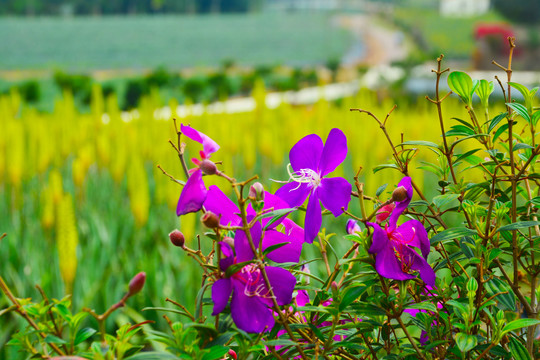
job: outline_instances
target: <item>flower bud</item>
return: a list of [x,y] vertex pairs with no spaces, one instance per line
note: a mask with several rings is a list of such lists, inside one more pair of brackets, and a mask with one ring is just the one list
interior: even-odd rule
[[332,293],[335,299],[339,297],[339,290],[338,292],[339,286],[336,281],[332,281],[331,286]]
[[218,227],[219,225],[219,219],[217,215],[210,211],[207,211],[201,218],[201,222],[207,227],[213,229]]
[[407,191],[407,190],[404,186],[400,186],[394,190],[392,194],[392,201],[395,202],[400,202],[406,200],[408,196]]
[[249,197],[254,199],[258,201],[264,200],[265,194],[264,188],[262,184],[259,182],[255,182],[250,188],[249,193]]
[[145,283],[146,278],[146,274],[145,272],[141,272],[139,273],[133,277],[129,284],[129,286],[128,297],[136,294],[141,291]]
[[390,203],[390,204],[384,206],[377,211],[376,218],[376,223],[380,223],[388,218],[395,207],[395,205],[394,203]]
[[182,232],[177,229],[176,229],[170,233],[169,236],[170,240],[172,243],[174,245],[178,247],[184,248],[185,240],[185,238]]
[[362,231],[356,220],[350,219],[347,222],[346,229],[347,233],[351,235],[354,235],[355,233],[360,232]]
[[234,239],[230,237],[226,236],[224,237],[223,237],[222,241],[226,243],[232,248],[234,247]]
[[216,166],[211,160],[205,159],[200,163],[199,167],[205,175],[215,175],[217,171],[217,167]]
[[229,349],[228,353],[227,353],[229,357],[235,360],[237,360],[237,355],[235,351],[231,349]]

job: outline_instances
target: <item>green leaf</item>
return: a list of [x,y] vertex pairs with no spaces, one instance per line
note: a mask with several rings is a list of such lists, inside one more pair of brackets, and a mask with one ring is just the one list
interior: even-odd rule
[[503,226],[496,230],[499,232],[504,231],[511,231],[520,229],[524,228],[528,228],[534,226],[540,225],[540,221],[522,221]]
[[454,165],[455,164],[461,160],[468,157],[472,155],[481,149],[474,149],[469,151],[468,151],[462,154],[455,154],[456,158],[454,161]]
[[342,299],[339,305],[339,310],[340,312],[344,311],[347,307],[349,305],[353,302],[365,292],[365,291],[370,287],[365,284],[362,284],[358,286],[349,287],[351,288],[346,289]]
[[263,255],[267,255],[269,253],[286,245],[290,244],[290,242],[284,242],[276,244],[275,244],[268,247],[263,251]]
[[399,167],[397,165],[393,164],[382,164],[384,165],[375,166],[377,167],[373,168],[373,173],[375,173],[381,170],[389,168],[390,169],[395,169],[399,170]]
[[130,360],[178,360],[179,358],[169,353],[153,352],[142,352],[128,358]]
[[398,145],[399,146],[403,145],[424,146],[430,147],[439,150],[439,146],[436,144],[432,142],[426,141],[406,141]]
[[530,203],[537,207],[540,207],[540,196],[539,196],[532,198],[530,201]]
[[493,92],[494,88],[493,82],[482,79],[479,82],[475,92],[477,94],[481,101],[484,107],[488,107],[489,97]]
[[229,349],[228,347],[220,346],[215,346],[210,349],[208,353],[204,354],[204,355],[201,360],[215,360],[223,358],[226,353],[227,355],[227,353]]
[[251,264],[255,262],[255,260],[244,261],[246,262],[237,263],[233,264],[228,267],[225,273],[225,277],[227,277],[227,278],[231,276],[242,269],[245,266]]
[[460,332],[456,336],[455,340],[457,345],[460,350],[461,351],[465,353],[471,350],[477,345],[478,341],[476,337],[472,335],[465,334]]
[[376,190],[376,197],[380,196],[384,190],[385,190],[388,185],[387,183],[382,185]]
[[[515,295],[509,285],[505,282],[497,278],[493,278],[485,283],[485,288],[489,296],[490,297],[495,296],[495,298],[502,306],[508,310],[512,311],[516,311],[515,303],[516,303]],[[496,296],[496,294],[500,294]]]
[[440,242],[444,242],[455,239],[458,239],[465,236],[471,236],[476,234],[476,231],[468,228],[460,227],[462,228],[453,228],[447,229],[437,234],[431,238],[430,242],[432,246]]
[[516,143],[512,148],[513,151],[515,151],[523,149],[534,149],[534,147],[528,144],[522,143]]
[[68,308],[63,304],[60,303],[60,304],[55,305],[54,309],[55,308],[63,319],[67,321],[68,323],[71,322],[72,315]]
[[411,304],[406,306],[406,309],[411,309],[426,310],[434,312],[437,312],[437,307],[432,303],[427,301],[423,301],[425,302],[415,303]]
[[512,357],[513,360],[531,360],[530,354],[528,352],[525,346],[517,339],[513,337],[510,337],[510,341],[509,346]]
[[450,130],[448,130],[445,134],[445,136],[467,136],[475,134],[474,130],[468,127],[461,125],[453,125]]
[[522,94],[524,98],[526,98],[528,97],[530,93],[528,89],[528,88],[521,84],[513,82],[508,82],[508,84],[517,90]]
[[537,112],[533,113],[531,120],[534,125],[536,125],[538,121],[540,118],[540,111],[535,111]]
[[446,205],[459,198],[459,194],[444,194],[446,195],[441,195],[433,197],[433,203],[437,208],[442,209],[442,207]]
[[495,142],[495,140],[507,130],[509,126],[507,122],[499,127],[495,133],[493,138],[493,142]]
[[289,214],[290,213],[296,210],[296,208],[286,208],[284,209],[280,209],[272,211],[261,216],[261,218],[265,218],[272,217],[265,226],[263,230],[265,230],[268,228],[273,224]]
[[425,206],[429,206],[429,203],[427,201],[423,200],[414,200],[416,201],[412,201],[409,205],[409,207]]
[[47,343],[64,344],[68,343],[64,340],[56,336],[49,334],[45,337],[44,341]]
[[540,324],[540,320],[529,318],[522,318],[513,321],[505,325],[503,329],[502,328],[502,333],[505,334],[511,331],[535,325]]
[[297,343],[289,339],[274,339],[276,340],[271,340],[263,342],[266,346],[295,346]]
[[496,126],[499,122],[507,116],[507,111],[496,116],[492,119],[490,120],[488,128],[488,133],[492,133],[491,132]]
[[92,328],[83,328],[78,331],[75,337],[74,344],[75,346],[78,345],[86,340],[92,336],[98,331]]
[[450,73],[447,80],[448,84],[452,91],[458,95],[467,105],[471,106],[472,95],[474,91],[474,86],[472,80],[469,75],[463,72],[455,71]]
[[507,106],[514,110],[514,111],[528,122],[530,123],[531,122],[531,118],[528,112],[526,107],[524,105],[517,103],[506,103]]

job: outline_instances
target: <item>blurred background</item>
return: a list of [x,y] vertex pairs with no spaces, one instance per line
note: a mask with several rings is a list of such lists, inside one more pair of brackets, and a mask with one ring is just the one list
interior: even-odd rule
[[[145,290],[108,325],[147,318],[158,320],[157,328],[164,328],[159,313],[139,310],[148,306],[164,306],[166,296],[192,307],[200,282],[200,271],[184,253],[170,244],[167,234],[177,227],[184,232],[189,246],[197,246],[198,217],[192,214],[178,219],[174,212],[181,189],[156,166],[185,181],[178,159],[168,140],[175,140],[173,117],[206,133],[222,146],[212,159],[223,161],[223,170],[241,180],[257,173],[270,192],[279,187],[268,178],[285,180],[289,148],[303,136],[315,132],[325,138],[331,127],[341,127],[348,136],[350,155],[336,174],[351,179],[359,168],[369,194],[389,183],[388,192],[399,180],[399,173],[376,166],[390,162],[391,152],[374,121],[348,109],[365,108],[382,117],[397,103],[388,129],[395,142],[420,139],[439,142],[435,108],[423,98],[436,89],[432,71],[437,56],[445,54],[445,67],[470,71],[473,78],[493,80],[493,74],[504,75],[491,61],[507,65],[508,36],[515,36],[517,46],[513,63],[515,81],[534,87],[540,82],[540,2],[533,0],[510,1],[498,0],[175,0],[0,0],[0,232],[9,234],[0,243],[0,272],[18,297],[40,298],[34,284],[39,284],[51,298],[72,294],[74,311],[86,305],[101,313],[122,296],[132,275],[145,270],[149,278]],[[0,358],[17,359],[17,347],[5,345],[19,324],[8,315],[0,317]],[[429,195],[436,191],[435,176],[420,168],[430,155],[425,151],[414,158],[413,173]],[[467,115],[454,97],[445,102],[445,111],[457,117]],[[200,145],[188,141],[188,155],[196,155]],[[0,309],[8,306],[6,297],[0,297]],[[205,184],[225,185],[210,177]],[[341,236],[345,228],[329,229]],[[312,247],[305,256],[317,256]]]

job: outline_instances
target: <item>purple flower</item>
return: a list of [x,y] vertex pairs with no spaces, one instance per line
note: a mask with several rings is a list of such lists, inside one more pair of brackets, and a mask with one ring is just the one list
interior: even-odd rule
[[178,216],[180,216],[192,212],[196,212],[201,209],[207,195],[207,189],[202,179],[203,169],[212,168],[212,165],[215,166],[209,159],[212,153],[216,152],[219,148],[218,144],[204,134],[188,126],[181,125],[181,132],[187,137],[203,145],[203,151],[200,151],[201,160],[195,158],[191,159],[194,164],[197,165],[197,168],[189,170],[190,175],[183,189],[179,199],[176,212]]
[[[430,243],[428,237],[427,232],[420,221],[413,219],[407,221],[399,226],[397,226],[397,221],[399,217],[407,207],[412,198],[413,190],[410,177],[404,177],[397,186],[406,189],[406,196],[404,200],[395,202],[396,205],[390,216],[389,220],[383,230],[378,223],[368,223],[369,226],[373,228],[373,240],[369,252],[376,255],[376,259],[375,268],[380,275],[387,278],[397,280],[405,280],[415,278],[411,270],[418,271],[423,281],[430,286],[434,286],[435,282],[435,273],[426,260],[430,250]],[[421,255],[416,252],[414,248],[420,248]]]
[[327,178],[323,177],[335,170],[337,166],[343,162],[347,154],[347,138],[341,130],[334,128],[330,132],[324,146],[321,138],[315,134],[306,136],[294,145],[289,154],[291,170],[289,175],[292,181],[283,186],[275,194],[284,200],[292,207],[301,206],[309,195],[305,221],[305,241],[311,243],[316,237],[321,227],[322,221],[322,211],[320,201],[336,218],[343,212],[342,208],[347,208],[350,201],[352,186],[342,177]]
[[346,230],[349,235],[353,235],[357,233],[358,232],[362,232],[362,231],[356,220],[352,219],[349,219],[346,224]]
[[[301,227],[296,224],[290,219],[284,218],[267,226],[271,218],[264,218],[260,221],[265,229],[262,241],[262,248],[264,252],[268,247],[282,243],[286,244],[268,253],[267,256],[270,260],[281,263],[286,262],[298,262],[302,249],[304,233]],[[221,226],[242,226],[242,220],[240,216],[240,211],[236,204],[231,200],[216,186],[213,185],[208,188],[208,194],[204,205],[207,210],[216,214],[220,219]],[[263,210],[273,209],[275,210],[289,208],[288,204],[280,198],[265,191],[264,197],[265,197]],[[257,215],[250,204],[247,209],[247,214],[248,218],[252,219]],[[278,225],[283,225],[283,232],[277,230]],[[251,250],[248,246],[246,249],[252,258]],[[258,245],[259,241],[254,243]]]
[[[212,315],[215,316],[223,311],[231,298],[230,305],[232,319],[238,328],[250,333],[259,333],[271,330],[275,322],[272,309],[273,303],[272,292],[278,305],[285,305],[291,302],[296,280],[290,272],[282,268],[267,266],[265,268],[272,291],[267,287],[259,265],[255,263],[250,263],[228,277],[217,280],[212,287],[212,300],[214,304]],[[220,262],[220,269],[225,272],[232,264],[253,260],[252,251],[248,243],[246,234],[242,231],[238,230],[235,237],[234,245],[236,253],[236,259],[230,246],[224,242],[219,243],[224,257]],[[259,241],[261,234],[261,226],[257,222],[250,232],[255,244]]]

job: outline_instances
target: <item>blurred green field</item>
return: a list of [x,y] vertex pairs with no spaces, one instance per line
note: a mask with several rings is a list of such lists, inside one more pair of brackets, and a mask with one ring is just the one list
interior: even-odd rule
[[162,65],[172,69],[199,66],[217,66],[226,59],[249,65],[281,63],[295,65],[318,64],[333,58],[340,58],[353,41],[350,33],[331,24],[331,15],[318,13],[260,13],[246,15],[167,16],[98,17],[52,18],[45,17],[31,18],[2,18],[0,28],[0,69],[7,70],[61,68],[66,71],[83,71],[99,69],[152,68]]

